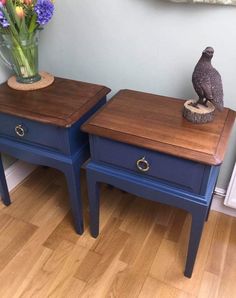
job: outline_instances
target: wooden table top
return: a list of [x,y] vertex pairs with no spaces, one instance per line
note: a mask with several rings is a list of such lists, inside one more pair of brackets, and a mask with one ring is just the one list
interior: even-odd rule
[[129,90],[121,90],[101,109],[94,115],[82,126],[82,130],[89,133],[122,142],[188,159],[212,165],[217,165],[222,163],[224,156],[231,129],[235,120],[235,112],[225,107],[223,112],[216,112],[213,122],[205,124],[194,124],[186,120],[182,115],[184,102],[183,100]]
[[110,89],[103,86],[87,83],[61,78],[55,78],[54,83],[50,86],[43,89],[32,91],[20,91],[11,89],[6,83],[0,84],[0,112],[22,117],[40,122],[47,123],[64,127],[68,127],[70,126],[79,119],[87,112],[105,95],[110,92]]

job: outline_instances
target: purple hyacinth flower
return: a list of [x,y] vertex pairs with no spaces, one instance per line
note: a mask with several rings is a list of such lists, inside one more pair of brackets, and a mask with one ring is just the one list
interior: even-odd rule
[[44,25],[48,23],[52,17],[53,15],[54,7],[53,3],[49,0],[38,0],[36,4],[34,9],[37,15],[37,23],[40,25]]
[[0,24],[3,28],[7,28],[9,25],[10,27],[10,25],[4,15],[2,11],[0,9]]

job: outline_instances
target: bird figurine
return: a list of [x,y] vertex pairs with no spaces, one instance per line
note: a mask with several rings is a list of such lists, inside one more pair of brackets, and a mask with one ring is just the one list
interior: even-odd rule
[[211,61],[215,50],[211,47],[207,47],[202,53],[202,55],[195,67],[192,76],[192,80],[193,86],[195,90],[199,97],[198,101],[193,104],[196,108],[199,104],[207,106],[207,102],[210,101],[219,111],[223,111],[223,89],[221,77],[218,71],[212,66]]

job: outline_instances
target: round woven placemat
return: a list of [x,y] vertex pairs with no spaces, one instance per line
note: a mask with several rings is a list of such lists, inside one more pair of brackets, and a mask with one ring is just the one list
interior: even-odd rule
[[42,72],[44,71],[40,72],[39,73],[41,77],[42,78],[38,81],[33,83],[27,84],[17,82],[15,76],[10,77],[7,82],[9,87],[10,87],[13,89],[25,91],[30,91],[44,88],[52,84],[54,80],[54,76],[46,72]]

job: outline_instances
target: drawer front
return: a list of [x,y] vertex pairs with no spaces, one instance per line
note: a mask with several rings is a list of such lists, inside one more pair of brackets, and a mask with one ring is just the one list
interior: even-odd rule
[[42,147],[48,150],[51,150],[68,155],[72,155],[79,151],[84,145],[88,143],[88,137],[87,133],[83,133],[80,129],[81,125],[94,113],[101,107],[106,103],[106,96],[102,97],[88,112],[83,115],[75,122],[69,127],[61,127],[49,124],[46,124],[39,122],[23,118],[2,113],[0,113],[0,137],[9,138],[15,141]]
[[69,145],[67,139],[67,132],[65,128],[49,125],[26,119],[9,115],[4,114],[0,114],[0,137],[6,137],[12,140],[32,145],[42,146],[46,149],[57,151],[63,153],[69,153]]
[[94,136],[91,140],[92,152],[92,158],[98,161],[103,162],[129,170],[146,177],[157,179],[163,183],[195,193],[200,193],[204,178],[205,169],[205,165],[188,160],[142,148]]

